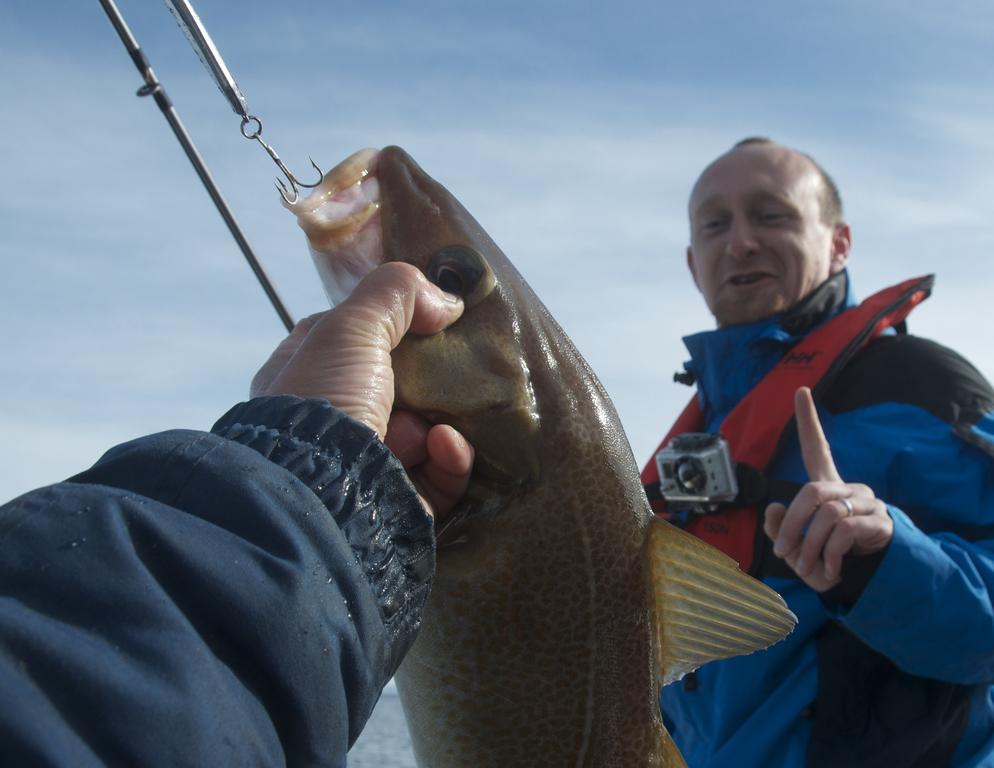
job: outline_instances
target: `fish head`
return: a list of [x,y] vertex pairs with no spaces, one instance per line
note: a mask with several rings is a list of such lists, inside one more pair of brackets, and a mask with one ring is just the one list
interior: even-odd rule
[[541,478],[541,422],[529,365],[527,330],[531,325],[520,313],[534,311],[534,301],[520,301],[519,292],[530,290],[488,234],[446,188],[433,179],[401,148],[391,146],[381,150],[361,150],[332,170],[309,197],[289,205],[306,234],[317,269],[332,303],[340,301],[368,271],[387,261],[402,261],[418,267],[430,281],[463,299],[466,311],[456,323],[432,337],[409,334],[394,351],[395,407],[419,413],[431,422],[451,425],[466,437],[475,448],[474,471],[464,505],[452,518],[459,521],[478,513],[500,511],[503,501]]

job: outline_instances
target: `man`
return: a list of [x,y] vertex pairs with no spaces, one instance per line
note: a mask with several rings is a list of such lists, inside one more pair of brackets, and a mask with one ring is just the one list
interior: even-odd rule
[[[673,431],[723,432],[739,464],[740,496],[713,514],[668,510],[674,520],[725,550],[782,594],[800,621],[791,637],[763,653],[708,665],[662,692],[662,709],[677,743],[691,767],[860,766],[973,766],[994,764],[994,422],[994,391],[968,362],[944,347],[903,333],[902,317],[927,294],[930,281],[909,281],[856,307],[847,274],[852,238],[834,182],[810,157],[765,139],[746,139],[706,167],[694,187],[689,202],[691,237],[686,263],[719,327],[684,339],[692,357],[681,378],[697,382],[697,396]],[[651,496],[658,477],[652,461],[642,473]]]
[[[471,447],[451,427],[429,425],[412,414],[392,413],[393,390],[390,351],[407,331],[432,334],[456,321],[464,307],[407,264],[392,263],[372,272],[337,309],[301,322],[254,378],[251,401],[234,406],[209,433],[177,430],[139,439],[110,450],[94,467],[69,480],[22,496],[0,509],[0,766],[103,766],[340,766],[417,631],[435,567],[431,514],[444,515],[465,492],[473,457]],[[422,503],[404,471],[417,481]]]

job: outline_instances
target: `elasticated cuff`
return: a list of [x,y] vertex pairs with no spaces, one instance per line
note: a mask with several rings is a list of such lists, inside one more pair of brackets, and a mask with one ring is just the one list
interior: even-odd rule
[[214,426],[211,432],[254,449],[269,460],[291,472],[320,498],[348,540],[372,588],[388,631],[416,633],[435,569],[433,526],[400,462],[376,436],[373,431],[322,400],[308,400],[291,396],[260,397],[234,406]]

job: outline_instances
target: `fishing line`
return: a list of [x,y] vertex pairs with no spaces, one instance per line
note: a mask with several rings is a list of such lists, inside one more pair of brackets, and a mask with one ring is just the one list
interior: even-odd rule
[[[140,97],[152,96],[194,168],[249,265],[287,330],[292,330],[294,321],[252,249],[193,142],[183,125],[164,88],[157,78],[147,58],[129,29],[113,0],[99,0],[145,83],[135,94]],[[262,131],[260,121],[256,135],[246,134],[243,127],[243,135],[259,142],[290,179],[291,185],[308,186],[294,179],[270,147],[257,136]]]

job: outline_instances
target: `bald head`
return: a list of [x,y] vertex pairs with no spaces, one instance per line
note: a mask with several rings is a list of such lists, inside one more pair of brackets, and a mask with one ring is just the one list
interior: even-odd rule
[[810,155],[777,143],[767,137],[753,136],[741,140],[734,145],[731,150],[711,164],[713,166],[726,156],[741,148],[756,148],[776,154],[785,153],[794,155],[806,161],[819,177],[821,184],[819,192],[820,212],[823,222],[830,227],[843,222],[843,206],[840,193],[834,180],[816,160]]

